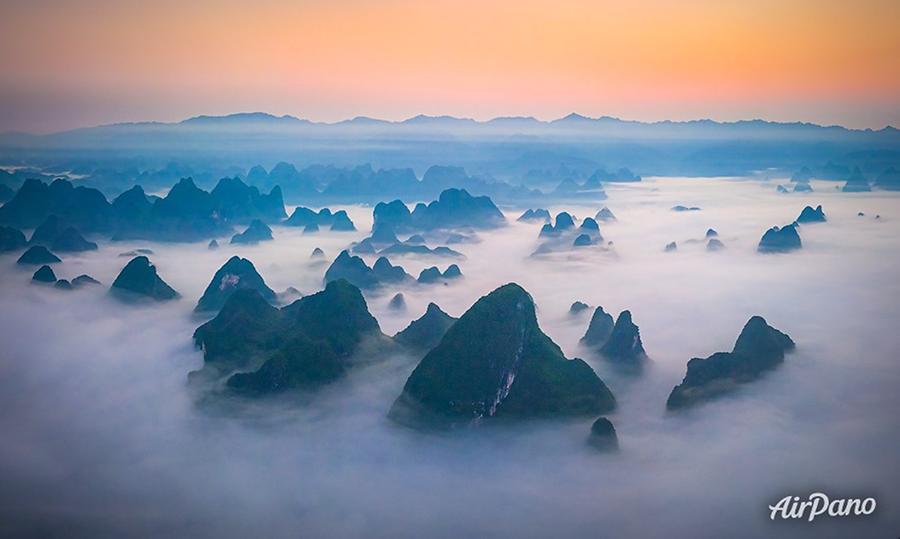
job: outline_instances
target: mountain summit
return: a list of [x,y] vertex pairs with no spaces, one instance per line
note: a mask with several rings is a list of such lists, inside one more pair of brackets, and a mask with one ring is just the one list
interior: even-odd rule
[[480,299],[449,328],[437,346],[424,357],[408,379],[390,414],[403,423],[420,424],[463,423],[492,418],[519,418],[597,414],[614,409],[614,396],[587,363],[579,359],[568,360],[557,345],[539,329],[531,296],[519,285],[511,283],[497,289]]

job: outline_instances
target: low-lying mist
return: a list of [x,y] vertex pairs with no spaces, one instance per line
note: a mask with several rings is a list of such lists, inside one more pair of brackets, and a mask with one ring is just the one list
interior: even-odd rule
[[[480,242],[450,246],[467,255],[463,261],[406,257],[391,258],[414,275],[427,266],[458,263],[465,277],[454,284],[389,288],[365,296],[384,333],[394,334],[423,313],[430,300],[457,317],[483,294],[514,280],[535,297],[541,327],[568,355],[586,359],[613,390],[620,406],[610,417],[619,433],[620,453],[600,454],[585,444],[592,418],[464,429],[442,434],[416,432],[393,424],[385,415],[419,358],[401,356],[353,370],[347,378],[311,394],[201,407],[186,375],[203,364],[190,336],[203,320],[191,312],[214,272],[234,253],[250,259],[274,291],[294,286],[306,295],[320,289],[327,264],[313,264],[308,255],[319,246],[331,261],[348,244],[369,235],[372,208],[347,207],[359,232],[302,234],[300,230],[274,226],[275,242],[208,250],[206,244],[102,243],[99,251],[67,257],[53,268],[61,279],[88,273],[106,286],[68,292],[29,283],[33,271],[16,267],[14,254],[0,258],[0,535],[78,536],[523,537],[829,537],[891,535],[900,529],[898,445],[900,318],[900,197],[895,193],[845,194],[813,181],[814,193],[776,195],[773,181],[653,179],[636,184],[609,186],[605,203],[548,208],[585,218],[607,204],[619,221],[599,224],[608,245],[533,257],[540,225],[514,221],[524,208],[504,208],[510,225],[478,235]],[[683,377],[687,360],[731,348],[745,321],[757,313],[798,343],[781,367],[725,397],[675,415],[664,411],[667,394]],[[578,344],[591,316],[566,312],[575,299],[615,314],[630,308],[652,363],[640,376],[618,372]],[[184,297],[163,305],[127,305],[108,296],[106,288],[129,259],[118,253],[148,247],[161,276]],[[768,506],[789,494],[804,497],[817,490],[834,497],[875,496],[879,504],[874,516],[806,522],[770,521]],[[823,204],[828,223],[802,226],[803,250],[786,255],[759,255],[755,247],[766,228],[793,222],[805,204]],[[717,230],[726,250],[708,253],[702,240],[708,227]],[[406,311],[389,310],[388,301],[399,290],[406,296]],[[694,212],[671,212],[676,203],[703,208]],[[677,252],[662,252],[671,240],[679,243]]]

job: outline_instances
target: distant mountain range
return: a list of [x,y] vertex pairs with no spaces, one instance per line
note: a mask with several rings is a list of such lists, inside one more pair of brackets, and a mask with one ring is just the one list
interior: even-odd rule
[[[593,118],[574,113],[548,122],[531,117],[499,117],[485,121],[449,116],[418,115],[398,122],[363,116],[331,123],[316,122],[288,115],[278,116],[264,112],[246,112],[221,116],[198,115],[179,122],[122,123],[83,128],[43,135],[9,133],[0,135],[0,166],[31,167],[48,172],[71,172],[103,187],[116,184],[169,185],[189,172],[200,185],[211,187],[218,178],[241,174],[258,164],[270,168],[283,161],[303,167],[317,165],[350,168],[369,163],[375,169],[410,169],[420,175],[434,165],[464,167],[472,175],[528,188],[555,189],[568,179],[580,184],[598,169],[615,170],[627,168],[639,176],[730,176],[757,174],[793,174],[804,166],[816,171],[834,164],[851,171],[857,165],[867,176],[876,177],[890,169],[900,169],[900,131],[892,126],[877,130],[755,120],[724,122],[708,120],[642,122],[605,116]],[[146,175],[160,175],[158,183]]]
[[656,126],[725,127],[807,129],[816,129],[873,132],[898,132],[892,125],[879,130],[865,129],[852,129],[837,125],[826,126],[807,122],[777,122],[758,119],[723,122],[707,119],[680,121],[665,120],[652,122],[625,120],[611,116],[589,117],[574,112],[564,117],[547,121],[539,120],[531,116],[498,117],[485,121],[456,117],[448,115],[434,116],[421,114],[399,121],[393,121],[363,116],[336,122],[315,122],[289,115],[278,116],[263,112],[244,112],[219,116],[195,116],[177,123],[181,125],[236,125],[261,124],[283,126],[307,126],[311,125],[326,126],[388,126],[392,125],[450,127],[475,126],[500,127],[535,128],[550,126],[582,127],[615,126]]
[[[828,126],[805,122],[780,122],[757,119],[733,121],[718,121],[707,119],[680,121],[665,120],[652,122],[625,120],[611,116],[589,117],[574,112],[561,118],[546,121],[527,116],[499,117],[484,121],[446,115],[436,116],[421,114],[399,121],[394,121],[364,116],[333,122],[316,122],[290,115],[279,116],[264,112],[242,112],[226,115],[199,115],[177,122],[160,122],[154,121],[118,123],[73,129],[45,135],[31,135],[52,137],[69,133],[97,130],[150,128],[154,130],[179,127],[215,127],[219,128],[278,127],[296,128],[311,127],[349,127],[383,128],[396,127],[459,128],[494,128],[515,129],[570,128],[583,129],[670,130],[674,128],[725,130],[785,130],[789,132],[805,131],[874,133],[897,134],[899,130],[891,125],[878,130],[868,129],[854,129],[836,125]],[[3,135],[27,135],[27,133],[17,132]]]
[[246,112],[220,116],[214,116],[202,115],[189,118],[178,123],[182,125],[244,125],[262,123],[273,125],[287,125],[310,124],[310,121],[301,119],[290,115],[276,116],[262,112]]

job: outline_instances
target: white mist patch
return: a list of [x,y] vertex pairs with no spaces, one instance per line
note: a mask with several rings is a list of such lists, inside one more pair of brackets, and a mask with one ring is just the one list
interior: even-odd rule
[[[86,535],[385,537],[808,536],[889,535],[899,528],[900,472],[896,464],[900,334],[895,329],[900,318],[900,193],[839,194],[830,182],[813,182],[815,193],[776,194],[777,181],[652,179],[636,184],[607,186],[608,201],[548,208],[585,218],[607,204],[619,220],[599,227],[610,246],[532,257],[540,225],[514,222],[524,208],[504,208],[510,225],[478,234],[480,241],[450,246],[466,255],[464,260],[409,257],[391,258],[415,276],[424,267],[458,263],[465,277],[449,284],[392,286],[365,296],[384,333],[393,334],[421,315],[431,300],[455,317],[496,287],[515,280],[534,296],[542,329],[570,356],[584,357],[610,386],[620,405],[611,416],[622,446],[619,455],[597,454],[586,443],[592,418],[426,435],[393,425],[385,416],[417,360],[403,356],[354,371],[348,378],[311,395],[248,402],[238,414],[198,405],[186,384],[187,373],[203,364],[190,336],[202,320],[191,312],[215,271],[234,254],[248,258],[276,293],[292,285],[307,295],[320,289],[326,267],[343,248],[369,234],[372,208],[346,207],[358,232],[302,234],[302,229],[273,226],[274,242],[232,247],[225,238],[214,252],[201,243],[102,242],[99,251],[67,256],[53,269],[61,279],[88,273],[106,286],[66,292],[28,283],[34,270],[17,268],[14,254],[0,258],[0,534]],[[664,411],[667,394],[683,377],[687,359],[731,348],[743,324],[755,313],[791,336],[798,346],[781,367],[724,398],[675,415]],[[567,308],[577,299],[612,313],[630,309],[652,363],[639,377],[624,375],[578,345],[591,316],[570,317]],[[149,247],[160,275],[184,297],[165,304],[125,305],[108,296],[105,290],[128,260],[118,253]],[[825,492],[834,498],[877,498],[879,511],[865,517],[794,522],[770,521],[768,506],[790,493]],[[804,249],[787,255],[758,255],[756,245],[766,228],[792,222],[806,204],[822,204],[829,222],[800,227]],[[717,230],[726,250],[708,253],[702,240],[708,227]],[[408,307],[399,313],[388,308],[391,296],[402,290]],[[315,246],[325,250],[328,264],[309,260]],[[671,212],[676,204],[702,207],[698,212]],[[672,240],[679,244],[676,253],[662,250]]]

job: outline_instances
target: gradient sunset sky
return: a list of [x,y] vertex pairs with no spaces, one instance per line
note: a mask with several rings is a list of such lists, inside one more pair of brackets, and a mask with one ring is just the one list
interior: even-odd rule
[[400,2],[363,0],[246,0],[210,1],[2,0],[0,14],[0,129],[42,132],[121,121],[176,120],[199,114],[263,111],[331,122],[360,115],[399,120],[417,114],[446,114],[483,119],[507,115],[530,115],[549,120],[575,111],[588,116],[608,115],[641,120],[712,118],[722,120],[758,118],[866,127],[900,126],[900,0],[813,1],[608,1],[538,0]]

